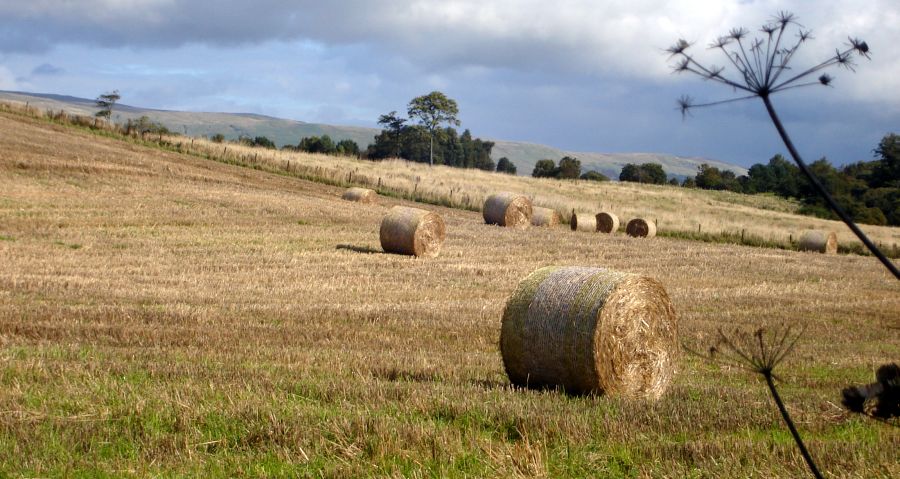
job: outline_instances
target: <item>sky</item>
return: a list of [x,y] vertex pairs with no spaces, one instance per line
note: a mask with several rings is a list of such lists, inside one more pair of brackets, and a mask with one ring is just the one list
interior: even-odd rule
[[725,65],[728,59],[706,45],[735,27],[746,27],[755,33],[779,11],[791,11],[814,37],[797,52],[792,63],[798,70],[829,58],[852,37],[867,41],[872,60],[860,59],[854,70],[832,69],[833,84],[783,92],[772,99],[802,155],[811,161],[825,156],[834,164],[873,159],[872,151],[885,133],[900,132],[900,0],[751,1],[547,0],[315,0],[0,0],[0,90],[62,94],[90,98],[117,88],[125,104],[151,108],[196,111],[249,112],[310,122],[375,127],[379,115],[395,110],[404,114],[410,99],[437,89],[458,102],[462,125],[478,137],[541,143],[569,151],[648,152],[707,157],[748,167],[785,151],[759,99],[699,109],[683,119],[675,101],[685,93],[700,102],[734,98],[735,91],[694,76],[674,73],[665,50],[681,37],[695,44],[691,50],[704,64]]

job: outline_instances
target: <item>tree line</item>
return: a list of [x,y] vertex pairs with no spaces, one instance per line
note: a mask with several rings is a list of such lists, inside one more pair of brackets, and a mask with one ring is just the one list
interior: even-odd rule
[[[839,168],[834,167],[825,157],[812,163],[808,167],[856,222],[878,225],[900,226],[900,135],[890,133],[882,138],[874,150],[875,160],[852,163]],[[727,190],[745,194],[771,193],[781,197],[798,199],[802,204],[800,213],[828,219],[838,219],[797,166],[779,154],[772,157],[767,164],[753,164],[747,174],[738,176],[727,170],[721,170],[706,164],[699,166],[697,176],[684,179],[683,186],[717,190]]]

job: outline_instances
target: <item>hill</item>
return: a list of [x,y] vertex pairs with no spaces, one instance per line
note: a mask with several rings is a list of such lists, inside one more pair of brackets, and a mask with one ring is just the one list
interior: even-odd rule
[[[119,122],[146,116],[174,131],[192,136],[209,136],[220,133],[230,140],[242,136],[266,136],[280,147],[286,144],[297,144],[302,137],[327,135],[336,140],[351,139],[363,149],[372,142],[379,130],[372,128],[330,125],[275,118],[258,114],[185,112],[141,108],[117,103],[114,112],[114,119]],[[705,163],[741,174],[746,174],[746,168],[711,159],[684,157],[655,153],[610,153],[574,152],[539,144],[491,139],[496,143],[492,155],[495,161],[504,156],[510,158],[517,166],[519,175],[529,175],[540,158],[558,160],[565,156],[573,156],[581,160],[583,171],[594,170],[616,179],[624,164],[652,162],[661,164],[667,173],[680,178],[694,175],[700,164]],[[23,102],[42,109],[64,110],[73,113],[91,115],[96,111],[93,100],[61,95],[0,91],[0,100]]]

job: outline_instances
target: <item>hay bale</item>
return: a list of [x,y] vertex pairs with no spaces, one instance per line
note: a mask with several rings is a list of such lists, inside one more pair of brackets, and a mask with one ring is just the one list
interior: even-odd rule
[[634,218],[629,221],[626,226],[626,232],[629,236],[636,237],[653,238],[656,234],[656,224],[641,218]]
[[390,209],[381,222],[380,233],[380,241],[383,249],[387,252],[426,257],[436,257],[439,253],[446,234],[445,224],[441,217],[435,213],[421,209],[401,206],[395,206]]
[[376,203],[378,195],[374,190],[356,187],[351,187],[344,192],[341,198],[345,200],[363,203]]
[[609,212],[600,212],[596,216],[597,231],[604,233],[615,233],[619,229],[620,221],[617,215]]
[[809,251],[827,254],[836,254],[838,248],[837,237],[834,232],[827,232],[815,230],[807,230],[802,233],[799,240],[798,249],[801,251]]
[[531,222],[532,226],[555,226],[559,225],[561,220],[558,212],[552,209],[534,206]]
[[530,199],[526,196],[514,193],[505,192],[491,195],[486,199],[483,208],[483,216],[486,224],[495,224],[501,226],[522,229],[528,228],[531,223],[532,213],[532,204]]
[[570,226],[573,231],[593,232],[597,232],[597,225],[596,216],[592,214],[576,213],[573,211],[570,222]]
[[503,313],[500,346],[505,369],[511,382],[518,386],[538,388],[559,387],[573,394],[595,393],[635,397],[658,398],[664,393],[674,374],[679,351],[677,336],[677,320],[673,306],[663,286],[652,278],[600,268],[551,266],[536,270],[523,280],[509,299]]

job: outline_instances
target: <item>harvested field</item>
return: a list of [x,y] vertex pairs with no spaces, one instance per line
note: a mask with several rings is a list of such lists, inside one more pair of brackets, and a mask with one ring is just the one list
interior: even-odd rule
[[821,468],[832,477],[900,477],[900,429],[844,413],[838,406],[841,387],[870,381],[876,366],[900,358],[900,287],[873,258],[851,255],[821,255],[659,238],[639,242],[621,235],[576,235],[563,228],[534,228],[527,233],[484,225],[480,213],[429,206],[444,218],[448,233],[439,257],[427,260],[381,253],[378,224],[391,206],[416,204],[384,196],[376,206],[341,202],[339,188],[135,145],[7,113],[0,113],[0,308],[0,476],[255,476],[350,477],[354,476],[511,477],[798,477],[807,470],[760,381],[741,370],[710,364],[684,354],[669,391],[655,403],[608,397],[578,397],[510,388],[498,349],[502,306],[524,276],[546,264],[602,267],[654,277],[665,287],[679,316],[679,336],[694,349],[710,346],[717,327],[755,327],[791,323],[808,330],[780,371],[783,397]]

